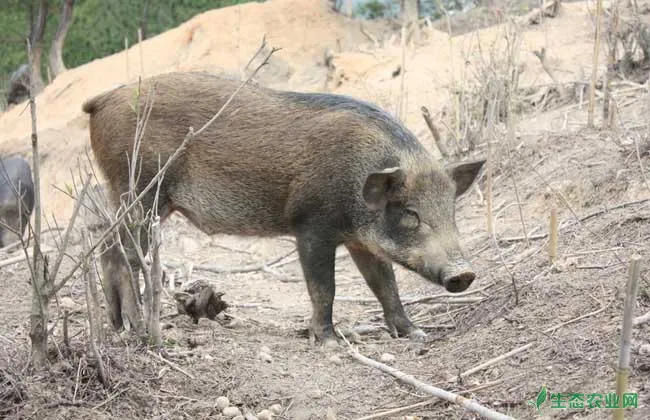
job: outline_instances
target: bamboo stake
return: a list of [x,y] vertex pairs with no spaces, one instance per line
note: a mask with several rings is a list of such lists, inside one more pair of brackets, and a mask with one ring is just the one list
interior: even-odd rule
[[596,15],[596,25],[595,32],[594,49],[592,67],[592,74],[590,83],[587,126],[594,127],[594,116],[595,88],[598,66],[598,59],[600,47],[600,43],[602,20],[602,0],[597,0]]
[[[623,323],[619,356],[619,362],[616,377],[616,392],[621,399],[626,390],[628,382],[630,359],[631,336],[633,323],[633,315],[640,275],[640,270],[641,256],[634,254],[631,259],[628,278],[625,302],[623,318]],[[621,400],[620,407],[614,410],[613,415],[613,420],[620,420],[624,419],[624,411]]]
[[608,36],[608,49],[609,47],[607,62],[606,80],[604,85],[603,112],[603,127],[611,127],[610,119],[613,115],[613,108],[611,105],[612,100],[611,95],[611,81],[616,73],[614,69],[616,58],[617,38],[619,6],[619,1],[615,0],[612,5],[612,12],[610,18]]

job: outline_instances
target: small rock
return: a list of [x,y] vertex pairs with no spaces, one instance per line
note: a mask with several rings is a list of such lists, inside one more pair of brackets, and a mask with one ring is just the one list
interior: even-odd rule
[[265,410],[260,411],[257,415],[258,420],[272,420],[273,415],[271,412],[271,411],[265,409]]
[[320,399],[324,397],[324,392],[320,390],[314,390],[307,393],[308,397],[312,398],[313,399]]
[[260,348],[260,352],[267,353],[267,354],[271,354],[271,351],[269,347],[267,346],[263,346]]
[[380,361],[384,363],[389,363],[395,360],[395,356],[389,353],[383,353],[380,358]]
[[329,359],[331,362],[337,365],[341,365],[342,363],[342,362],[341,358],[337,355],[334,355],[329,358]]
[[281,404],[274,404],[269,407],[269,409],[272,413],[276,415],[280,415],[281,414],[283,409],[282,408]]
[[273,359],[272,356],[267,353],[263,352],[258,353],[258,357],[259,359],[268,363],[272,363]]
[[78,305],[72,300],[72,298],[66,296],[59,299],[59,305],[64,309],[68,309],[66,310],[72,311],[76,309]]
[[234,329],[241,328],[244,324],[242,320],[238,318],[234,318],[227,323],[225,327]]
[[257,416],[254,415],[250,412],[246,412],[243,417],[244,417],[245,420],[259,420]]
[[222,414],[228,418],[232,418],[237,416],[241,416],[241,412],[239,408],[237,407],[231,406],[223,409]]
[[230,404],[229,399],[225,396],[221,396],[217,398],[215,402],[217,408],[222,411],[226,408],[230,406]]

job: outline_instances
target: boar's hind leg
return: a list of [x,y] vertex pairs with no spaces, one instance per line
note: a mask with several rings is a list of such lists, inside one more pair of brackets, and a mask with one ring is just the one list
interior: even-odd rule
[[391,264],[382,260],[363,247],[357,246],[351,244],[346,246],[352,258],[368,285],[382,305],[384,314],[385,321],[390,332],[393,337],[403,336],[407,336],[413,339],[422,339],[426,337],[425,333],[413,325],[406,314],[399,297],[394,271]]
[[321,340],[324,344],[329,345],[336,342],[333,329],[332,316],[332,310],[335,292],[335,282],[334,277],[336,244],[322,238],[311,232],[296,234],[298,253],[312,305],[313,313],[311,321],[311,330],[315,337]]

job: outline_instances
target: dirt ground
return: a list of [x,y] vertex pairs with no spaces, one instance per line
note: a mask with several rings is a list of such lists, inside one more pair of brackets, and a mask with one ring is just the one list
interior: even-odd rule
[[[610,419],[612,410],[601,408],[552,408],[549,400],[538,411],[527,402],[535,399],[543,384],[552,393],[606,394],[614,391],[629,259],[635,253],[642,255],[642,277],[635,312],[637,316],[650,311],[650,285],[647,280],[650,231],[650,187],[643,170],[650,165],[650,132],[647,120],[650,96],[644,87],[621,84],[615,94],[619,107],[617,128],[610,130],[587,128],[587,105],[577,102],[519,116],[512,145],[508,143],[502,126],[492,147],[496,244],[486,233],[486,177],[458,201],[456,218],[464,246],[479,276],[462,301],[447,303],[444,298],[420,299],[444,293],[415,274],[396,266],[401,297],[412,320],[429,334],[424,343],[392,338],[383,330],[381,308],[343,248],[337,260],[337,297],[333,314],[338,327],[373,327],[353,345],[365,356],[381,360],[419,380],[470,397],[488,407],[519,419]],[[279,419],[353,419],[429,400],[426,394],[348,356],[345,346],[331,351],[309,341],[306,331],[312,308],[295,253],[263,269],[239,273],[225,271],[276,259],[294,249],[290,238],[260,239],[205,235],[174,214],[163,227],[163,257],[180,288],[186,280],[207,280],[230,306],[217,321],[203,319],[197,324],[177,313],[172,297],[165,295],[163,311],[165,351],[170,364],[138,347],[129,332],[118,336],[109,330],[101,353],[112,384],[104,389],[87,338],[83,282],[77,278],[62,290],[52,308],[51,368],[43,374],[31,374],[28,368],[31,289],[26,263],[0,266],[0,417],[10,419],[160,419],[223,418],[216,399],[224,395],[245,415],[280,405]],[[286,54],[260,80],[273,87],[352,94],[395,111],[400,79],[389,74],[401,63],[398,32],[386,23],[363,23],[378,43],[367,39],[356,22],[331,13],[323,1],[276,0],[209,12],[143,44],[147,75],[181,68],[237,72],[266,31],[271,45],[286,47]],[[118,54],[66,72],[38,97],[46,215],[55,214],[60,224],[69,215],[73,203],[51,186],[65,186],[74,163],[88,145],[87,123],[79,108],[84,98],[124,81],[124,54]],[[405,85],[408,99],[405,123],[433,151],[433,140],[420,115],[420,106],[427,105],[438,123],[450,108],[449,87],[461,73],[459,63],[465,58],[468,71],[477,66],[478,39],[484,45],[498,45],[501,26],[492,26],[453,37],[451,52],[448,35],[431,29],[408,47]],[[545,45],[554,74],[560,82],[584,81],[591,72],[593,29],[590,2],[564,4],[558,17],[524,28],[521,50],[521,86],[544,86],[552,81],[531,52]],[[628,390],[638,393],[638,407],[627,409],[626,419],[650,419],[650,324],[634,328]],[[29,116],[21,104],[0,116],[0,152],[29,155]],[[458,419],[480,418],[446,402],[437,399],[383,419]],[[548,264],[548,227],[551,208],[556,208],[560,222],[559,255],[554,265]],[[459,374],[525,345],[527,349],[458,379]],[[63,309],[68,310],[69,345],[63,341]],[[329,72],[322,61],[326,50],[332,50],[334,70]],[[531,240],[528,246],[522,237],[522,224],[517,199]],[[486,156],[486,141],[481,141],[472,156]],[[75,235],[70,255],[80,255],[80,239]],[[221,274],[203,270],[202,266],[221,266]],[[224,40],[237,29],[239,35],[226,45]],[[601,105],[597,102],[596,125],[600,126]]]

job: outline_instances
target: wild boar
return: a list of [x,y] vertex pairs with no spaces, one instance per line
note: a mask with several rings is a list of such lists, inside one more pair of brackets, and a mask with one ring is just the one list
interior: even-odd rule
[[18,156],[13,156],[0,160],[0,247],[4,247],[13,242],[17,241],[22,237],[28,225],[34,205],[34,188],[30,164],[24,159]]
[[[335,290],[335,250],[343,244],[383,308],[385,321],[392,335],[424,338],[425,334],[409,320],[400,301],[392,261],[397,263],[452,292],[461,292],[471,285],[476,276],[461,251],[455,219],[455,199],[469,189],[486,160],[475,160],[442,167],[407,128],[390,115],[372,104],[345,96],[329,94],[280,91],[249,84],[242,89],[219,118],[192,141],[164,175],[156,207],[162,219],[176,210],[207,234],[228,234],[264,237],[294,235],[312,307],[311,330],[316,337],[329,344],[335,339],[331,320]],[[180,146],[190,127],[200,128],[217,112],[239,85],[239,81],[203,73],[181,72],[158,75],[144,81],[138,96],[136,84],[122,86],[87,100],[82,109],[89,114],[90,142],[99,168],[107,180],[114,205],[129,188],[129,161],[134,142],[137,121],[133,98],[146,98],[153,87],[153,106],[142,142],[136,189],[140,192],[156,174],[160,165]],[[105,271],[119,296],[110,306],[114,315],[127,302],[133,302],[121,256],[116,250]],[[132,269],[138,274],[137,256],[125,244]],[[143,200],[145,211],[154,205],[155,187]],[[124,308],[130,319],[134,308]],[[121,323],[121,317],[113,315],[114,322]]]

